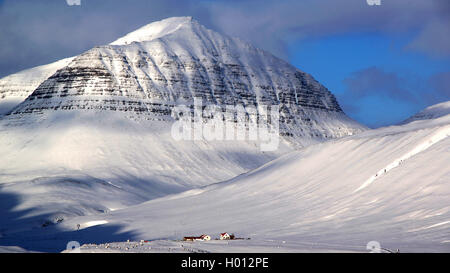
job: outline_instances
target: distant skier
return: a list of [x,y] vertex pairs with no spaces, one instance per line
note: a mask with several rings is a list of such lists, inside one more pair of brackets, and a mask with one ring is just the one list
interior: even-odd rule
[[80,228],[80,224],[77,224],[77,230],[81,229]]

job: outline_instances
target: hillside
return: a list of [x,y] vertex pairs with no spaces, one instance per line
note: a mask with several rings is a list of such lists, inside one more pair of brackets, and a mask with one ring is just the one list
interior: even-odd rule
[[291,244],[300,244],[300,251],[307,246],[310,251],[327,249],[366,251],[367,242],[377,241],[385,248],[407,252],[449,251],[450,199],[450,112],[440,118],[416,121],[405,125],[388,127],[367,131],[362,134],[311,146],[288,154],[252,171],[225,182],[165,197],[99,217],[87,217],[74,219],[63,226],[70,230],[78,223],[93,221],[105,221],[98,229],[115,226],[124,234],[133,234],[132,238],[158,239],[163,238],[175,239],[184,234],[217,234],[224,231],[232,232],[246,238],[250,237],[257,242],[265,241],[284,242]]

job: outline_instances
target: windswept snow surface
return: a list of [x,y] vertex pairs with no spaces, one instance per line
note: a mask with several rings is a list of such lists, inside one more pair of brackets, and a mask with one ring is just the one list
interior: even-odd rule
[[[66,229],[72,229],[80,222],[104,220],[110,225],[119,226],[121,232],[134,234],[135,238],[152,239],[179,239],[190,234],[208,234],[215,236],[222,232],[232,232],[242,237],[250,237],[255,240],[272,240],[311,245],[310,250],[334,250],[365,251],[369,241],[378,241],[382,247],[403,252],[417,252],[450,251],[450,114],[436,119],[420,120],[401,126],[394,126],[367,131],[362,134],[311,146],[284,156],[257,169],[225,182],[153,200],[139,205],[116,211],[102,217],[81,217],[62,224]],[[370,180],[375,174],[379,174],[375,180]]]
[[87,113],[77,112],[64,115],[59,114],[42,121],[34,126],[0,128],[1,155],[0,160],[0,235],[9,236],[16,233],[55,225],[72,217],[83,215],[99,215],[166,195],[225,180],[255,168],[291,150],[287,143],[280,143],[280,149],[274,152],[261,152],[259,144],[254,141],[176,141],[172,138],[170,123],[163,121],[142,122],[131,121],[116,113]]
[[[160,240],[139,242],[135,241],[119,242],[114,242],[99,244],[84,244],[78,249],[79,253],[222,253],[241,253],[245,252],[262,253],[294,253],[305,252],[307,253],[312,251],[317,252],[361,252],[360,248],[356,248],[352,250],[343,250],[330,245],[322,249],[307,243],[265,239],[261,240],[248,240],[221,240],[201,241],[189,242],[177,240]],[[68,253],[73,252],[73,250],[64,250],[63,253]]]

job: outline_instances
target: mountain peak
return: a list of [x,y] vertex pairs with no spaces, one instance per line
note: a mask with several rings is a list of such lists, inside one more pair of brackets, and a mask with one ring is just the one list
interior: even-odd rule
[[154,40],[177,31],[180,28],[185,25],[190,24],[194,21],[193,17],[189,16],[184,17],[172,17],[168,18],[148,24],[134,31],[129,33],[123,37],[122,37],[111,43],[111,45],[123,45],[128,44],[134,42],[140,42]]

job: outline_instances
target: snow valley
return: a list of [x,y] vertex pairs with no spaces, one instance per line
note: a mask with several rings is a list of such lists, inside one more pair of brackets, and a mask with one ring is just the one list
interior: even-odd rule
[[449,251],[449,198],[450,152],[449,148],[450,134],[450,103],[445,103],[423,111],[428,114],[433,108],[440,107],[442,116],[438,118],[418,120],[403,125],[370,130],[357,135],[312,146],[285,155],[261,167],[228,181],[157,199],[102,216],[88,216],[74,219],[62,224],[70,228],[77,222],[84,222],[101,219],[108,221],[108,225],[120,226],[123,232],[133,232],[142,238],[167,238],[175,241],[179,232],[190,234],[214,234],[224,229],[233,231],[252,240],[241,242],[231,242],[226,247],[218,241],[199,243],[194,247],[209,251],[243,251],[243,245],[247,246],[249,251],[365,251],[369,242],[378,241],[381,248],[406,252]]
[[[79,241],[86,252],[110,251],[115,243],[118,251],[156,251],[219,252],[234,251],[366,251],[367,242],[378,241],[382,247],[407,251],[449,251],[450,183],[450,103],[446,102],[428,108],[399,125],[371,130],[346,116],[333,94],[310,75],[250,44],[207,29],[191,17],[173,17],[147,25],[107,45],[95,47],[77,56],[8,76],[0,80],[0,245],[13,246],[39,251],[63,251],[68,241]],[[220,240],[181,242],[184,236],[214,234],[226,231],[251,240]],[[197,266],[197,260],[187,262],[190,266]],[[208,261],[203,261],[206,267],[215,267]],[[196,126],[202,127],[202,134],[197,134]]]

